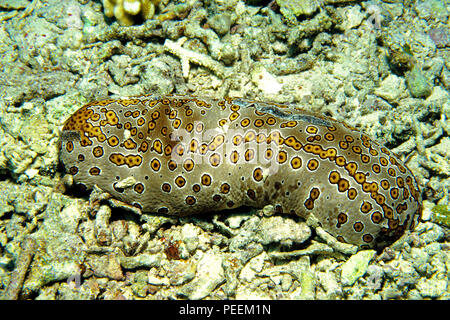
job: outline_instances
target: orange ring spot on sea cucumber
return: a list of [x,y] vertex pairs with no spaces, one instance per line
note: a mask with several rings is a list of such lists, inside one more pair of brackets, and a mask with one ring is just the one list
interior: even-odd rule
[[256,135],[254,131],[249,131],[245,134],[244,138],[245,142],[249,142],[253,141],[256,137]]
[[354,188],[350,188],[349,190],[348,188],[347,195],[350,200],[354,200],[356,198],[357,194],[357,190]]
[[182,122],[181,120],[177,118],[177,119],[174,120],[172,125],[173,125],[174,128],[177,129],[179,128]]
[[263,178],[263,172],[261,168],[256,168],[253,172],[253,179],[258,182],[260,182]]
[[223,183],[220,188],[220,192],[225,194],[229,193],[230,189],[230,185],[227,183]]
[[352,148],[353,152],[357,154],[361,154],[362,150],[361,147],[357,146],[353,146]]
[[117,136],[113,135],[114,136],[109,137],[107,140],[108,145],[112,147],[114,147],[118,145],[119,144],[119,140]]
[[346,166],[346,161],[345,157],[341,156],[337,156],[339,157],[336,157],[335,161],[338,166],[343,167],[345,164]]
[[194,127],[193,123],[188,123],[185,128],[186,128],[186,132],[187,130],[190,134],[192,132]]
[[344,137],[346,141],[350,143],[354,142],[354,138],[350,135],[345,135]]
[[90,167],[89,174],[94,176],[98,176],[101,172],[100,168],[96,167],[92,167],[91,169]]
[[193,170],[194,166],[194,161],[191,159],[186,159],[184,162],[183,166],[185,170],[189,172]]
[[370,158],[369,156],[365,154],[361,154],[361,160],[363,163],[367,163],[370,162]]
[[171,190],[171,185],[168,183],[163,183],[161,187],[161,189],[165,192],[169,193]]
[[103,148],[100,146],[96,146],[93,150],[93,155],[97,158],[102,157],[104,154]]
[[292,158],[290,163],[292,168],[294,169],[298,169],[302,166],[302,162],[301,158],[300,158],[296,156]]
[[239,135],[234,136],[232,140],[234,145],[238,146],[243,140],[243,137],[242,136],[238,134]]
[[350,185],[349,184],[348,180],[347,180],[343,178],[341,178],[338,183],[338,189],[340,192],[344,192],[348,190]]
[[330,183],[335,184],[337,184],[338,183],[340,179],[340,175],[339,172],[335,171],[331,171],[329,175],[329,179]]
[[364,228],[364,224],[362,222],[358,221],[353,224],[353,228],[355,231],[356,232],[362,232]]
[[235,164],[236,163],[238,162],[239,158],[239,153],[236,151],[232,151],[231,156],[230,154],[230,159],[231,163]]
[[190,205],[194,205],[196,202],[196,198],[192,196],[187,196],[185,200],[186,202],[186,204]]
[[342,212],[338,214],[337,219],[337,223],[336,227],[339,228],[340,228],[340,226],[344,224],[348,221],[348,215]]
[[141,183],[137,183],[136,185],[135,183],[134,190],[134,191],[140,194],[142,194],[143,193],[145,188],[143,184]]
[[335,139],[334,135],[328,132],[324,135],[325,140],[329,141],[333,141]]
[[160,154],[162,154],[162,142],[158,139],[156,139],[153,143],[151,150],[154,151],[155,151]]
[[318,128],[314,126],[307,126],[306,131],[308,133],[312,134],[316,134],[318,132]]
[[311,171],[312,171],[316,170],[319,166],[319,161],[315,159],[310,159],[307,164],[307,168]]
[[201,186],[199,184],[195,184],[192,186],[192,190],[197,193],[201,190]]
[[201,178],[201,183],[206,186],[212,185],[211,184],[212,179],[211,176],[209,174],[203,174]]
[[221,158],[219,154],[218,153],[214,153],[210,156],[209,160],[210,164],[214,167],[216,167],[220,164]]
[[254,158],[255,153],[253,149],[247,149],[245,152],[244,157],[247,162],[249,162],[253,160]]
[[155,158],[151,161],[150,165],[152,169],[156,172],[160,170],[161,164],[159,160]]
[[175,184],[180,188],[184,187],[186,182],[185,178],[182,176],[177,176],[175,179]]
[[234,112],[229,116],[229,120],[232,121],[236,120],[239,116],[239,113],[238,112]]
[[320,190],[318,188],[314,187],[310,190],[310,197],[312,200],[316,200],[319,196],[320,194]]
[[173,160],[169,160],[168,165],[168,167],[170,171],[174,171],[177,167],[177,163]]
[[254,126],[259,128],[260,127],[264,125],[264,120],[263,120],[259,118],[254,121]]
[[71,153],[72,152],[74,148],[73,143],[72,141],[68,141],[66,144],[66,148],[67,152]]
[[371,219],[373,223],[378,224],[383,220],[383,218],[382,214],[378,211],[374,212],[371,216]]
[[373,241],[373,236],[370,234],[364,234],[362,238],[364,242],[369,243]]
[[266,119],[266,123],[269,125],[274,125],[276,123],[276,119],[273,117],[269,117]]
[[363,202],[360,209],[362,211],[360,212],[366,213],[370,212],[372,209],[373,208],[371,203],[367,201],[363,201]]
[[[280,164],[282,164],[286,162],[287,160],[287,153],[284,151],[280,151],[278,154],[277,158],[277,162]],[[310,170],[314,170],[316,169],[312,169]]]

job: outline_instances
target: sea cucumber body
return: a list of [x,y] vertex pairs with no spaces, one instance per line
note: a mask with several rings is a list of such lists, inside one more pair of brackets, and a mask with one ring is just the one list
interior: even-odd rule
[[386,246],[417,224],[422,208],[420,193],[414,176],[401,160],[386,148],[346,124],[292,106],[229,98],[215,99],[171,95],[160,97],[146,95],[126,99],[97,101],[83,106],[66,121],[61,136],[60,160],[76,182],[90,188],[95,184],[115,198],[149,212],[155,212],[180,216],[233,208],[244,205],[260,208],[271,203],[277,212],[296,215],[306,218],[312,214],[317,218],[324,229],[338,239],[365,248]]

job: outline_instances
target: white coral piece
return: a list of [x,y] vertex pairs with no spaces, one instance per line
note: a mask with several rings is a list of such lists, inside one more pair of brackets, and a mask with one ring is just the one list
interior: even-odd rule
[[118,23],[124,26],[128,26],[133,25],[137,17],[139,16],[145,20],[153,18],[155,10],[155,6],[161,1],[159,0],[103,0],[104,12],[106,16],[111,18],[114,17],[117,19]]

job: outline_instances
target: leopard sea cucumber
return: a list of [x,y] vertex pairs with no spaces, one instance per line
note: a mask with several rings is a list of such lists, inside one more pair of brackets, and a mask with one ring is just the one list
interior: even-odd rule
[[[231,98],[217,99],[178,95],[157,96],[145,95],[123,99],[111,99],[89,103],[78,110],[64,123],[61,136],[60,159],[67,172],[73,175],[75,182],[90,188],[96,185],[116,199],[137,207],[143,211],[181,216],[246,206],[260,208],[271,203],[277,213],[297,215],[307,219],[311,214],[318,220],[323,229],[341,241],[357,245],[361,248],[381,248],[395,241],[408,229],[412,230],[418,223],[422,210],[421,196],[414,176],[404,163],[385,147],[344,123],[293,106]],[[119,183],[130,178],[132,183],[125,187]]]

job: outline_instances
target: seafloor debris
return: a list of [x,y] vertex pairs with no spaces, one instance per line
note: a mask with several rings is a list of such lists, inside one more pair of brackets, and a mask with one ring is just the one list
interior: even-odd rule
[[[114,16],[114,5],[121,3],[117,10],[137,12],[138,1],[108,0],[111,19],[107,17],[101,0],[0,0],[0,295],[30,299],[179,299],[179,298],[234,299],[450,299],[448,205],[450,199],[448,119],[450,118],[449,4],[445,1],[352,1],[352,0],[242,1],[242,0],[197,0],[146,1],[154,6],[150,20],[142,16],[142,0],[137,15],[129,14],[122,21]],[[291,103],[344,121],[386,144],[406,162],[417,178],[424,198],[423,223],[382,252],[361,251],[353,257],[354,247],[345,247],[319,228],[309,233],[314,221],[296,221],[295,229],[286,227],[293,219],[276,214],[271,206],[252,213],[242,208],[228,215],[180,218],[141,214],[104,197],[90,204],[86,195],[57,193],[54,189],[58,182],[58,126],[85,102],[147,93],[226,96]],[[36,244],[36,251],[22,250],[27,238]]]

